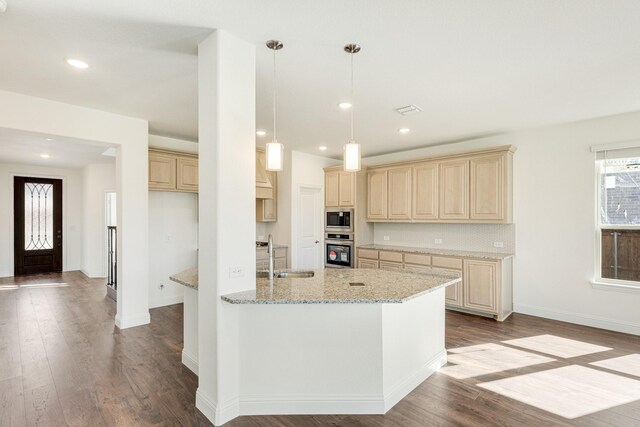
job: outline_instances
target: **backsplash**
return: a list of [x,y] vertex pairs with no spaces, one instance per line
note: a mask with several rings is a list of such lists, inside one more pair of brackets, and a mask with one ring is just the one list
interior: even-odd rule
[[[434,224],[428,223],[422,224],[414,223],[410,224],[398,223],[375,223],[374,228],[374,244],[446,249],[500,253],[515,253],[515,224]],[[493,242],[502,242],[503,247],[495,247]],[[442,243],[436,243],[436,239],[440,239]],[[389,236],[389,240],[384,240],[385,236]]]

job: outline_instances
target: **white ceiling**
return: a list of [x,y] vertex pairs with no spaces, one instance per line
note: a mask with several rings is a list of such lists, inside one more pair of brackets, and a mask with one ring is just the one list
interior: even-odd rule
[[[151,133],[197,140],[196,46],[214,28],[221,28],[257,45],[257,126],[271,133],[271,52],[263,44],[270,38],[282,39],[286,47],[278,53],[279,105],[279,140],[291,148],[318,154],[317,145],[328,145],[327,155],[338,156],[348,136],[348,115],[335,104],[348,98],[349,56],[341,50],[344,44],[355,41],[363,46],[356,58],[356,136],[366,155],[397,151],[475,136],[640,110],[640,48],[640,3],[636,0],[490,0],[480,1],[456,0],[322,0],[189,0],[111,0],[9,0],[8,11],[0,16],[0,88],[148,119]],[[90,63],[92,68],[83,72],[69,68],[63,59],[74,56]],[[402,117],[392,109],[413,103],[425,110],[416,116]],[[407,126],[413,130],[409,135],[399,135],[396,129]]]
[[[69,138],[53,137],[53,139],[46,135],[0,128],[0,163],[14,163],[41,166],[71,168],[81,168],[90,164],[115,162],[115,157],[102,155],[111,145],[95,142],[91,142]],[[49,158],[41,158],[40,154],[49,154]],[[47,138],[52,139],[48,142]]]

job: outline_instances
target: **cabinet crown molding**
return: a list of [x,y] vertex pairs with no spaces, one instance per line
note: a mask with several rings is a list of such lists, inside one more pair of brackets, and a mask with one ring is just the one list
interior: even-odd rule
[[177,156],[182,157],[193,158],[197,159],[198,155],[196,154],[184,152],[168,150],[149,147],[148,149],[148,153],[161,154],[172,156]]

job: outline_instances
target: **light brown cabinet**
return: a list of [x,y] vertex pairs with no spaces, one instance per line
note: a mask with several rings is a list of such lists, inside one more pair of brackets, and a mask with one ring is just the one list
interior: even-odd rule
[[196,156],[187,154],[158,150],[149,150],[148,157],[148,184],[149,190],[154,191],[193,192],[198,192],[198,160]]
[[367,219],[388,219],[388,187],[387,183],[388,171],[384,169],[382,170],[376,170],[367,172],[368,189],[367,208]]
[[438,194],[439,190],[438,179],[438,162],[424,162],[413,165],[412,197],[413,201],[412,206],[412,218],[416,220],[437,220],[439,215],[438,208]]
[[368,169],[368,205],[367,220],[374,222],[432,222],[455,223],[510,223],[512,219],[512,160],[515,147],[508,146],[480,151],[392,164],[373,166]]
[[267,171],[267,176],[272,186],[272,198],[268,199],[256,199],[256,222],[277,222],[277,173],[273,171]]
[[508,172],[506,166],[508,160],[506,154],[502,153],[497,155],[483,156],[470,159],[470,219],[500,221],[510,220],[509,214],[510,210],[507,205],[506,195],[508,191],[509,182],[506,178]]
[[255,165],[256,199],[270,199],[274,198],[275,185],[271,182],[270,177],[273,176],[269,174],[272,172],[266,170],[266,152],[262,149],[257,149],[256,152]]
[[464,159],[462,160],[455,160],[439,163],[440,176],[439,213],[439,219],[453,219],[460,220],[469,218],[469,160]]
[[[288,247],[278,247],[274,249],[274,269],[284,269],[288,268]],[[268,270],[268,253],[266,247],[260,247],[256,249],[256,270],[259,271]]]
[[338,170],[325,171],[325,207],[354,207],[355,205],[356,192],[355,173]]
[[479,314],[489,315],[500,321],[509,316],[512,311],[512,259],[482,259],[451,256],[409,253],[396,250],[391,251],[362,248],[357,248],[358,258],[358,268],[404,269],[410,271],[426,273],[436,273],[441,270],[459,274],[462,279],[460,283],[448,286],[445,290],[445,303],[447,308]]

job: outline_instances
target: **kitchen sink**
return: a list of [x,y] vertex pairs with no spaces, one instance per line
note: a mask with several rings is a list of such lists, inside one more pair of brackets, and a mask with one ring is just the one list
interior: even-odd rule
[[[314,277],[315,272],[311,271],[276,271],[274,274],[274,278],[309,278]],[[256,278],[268,278],[268,271],[256,271]]]

